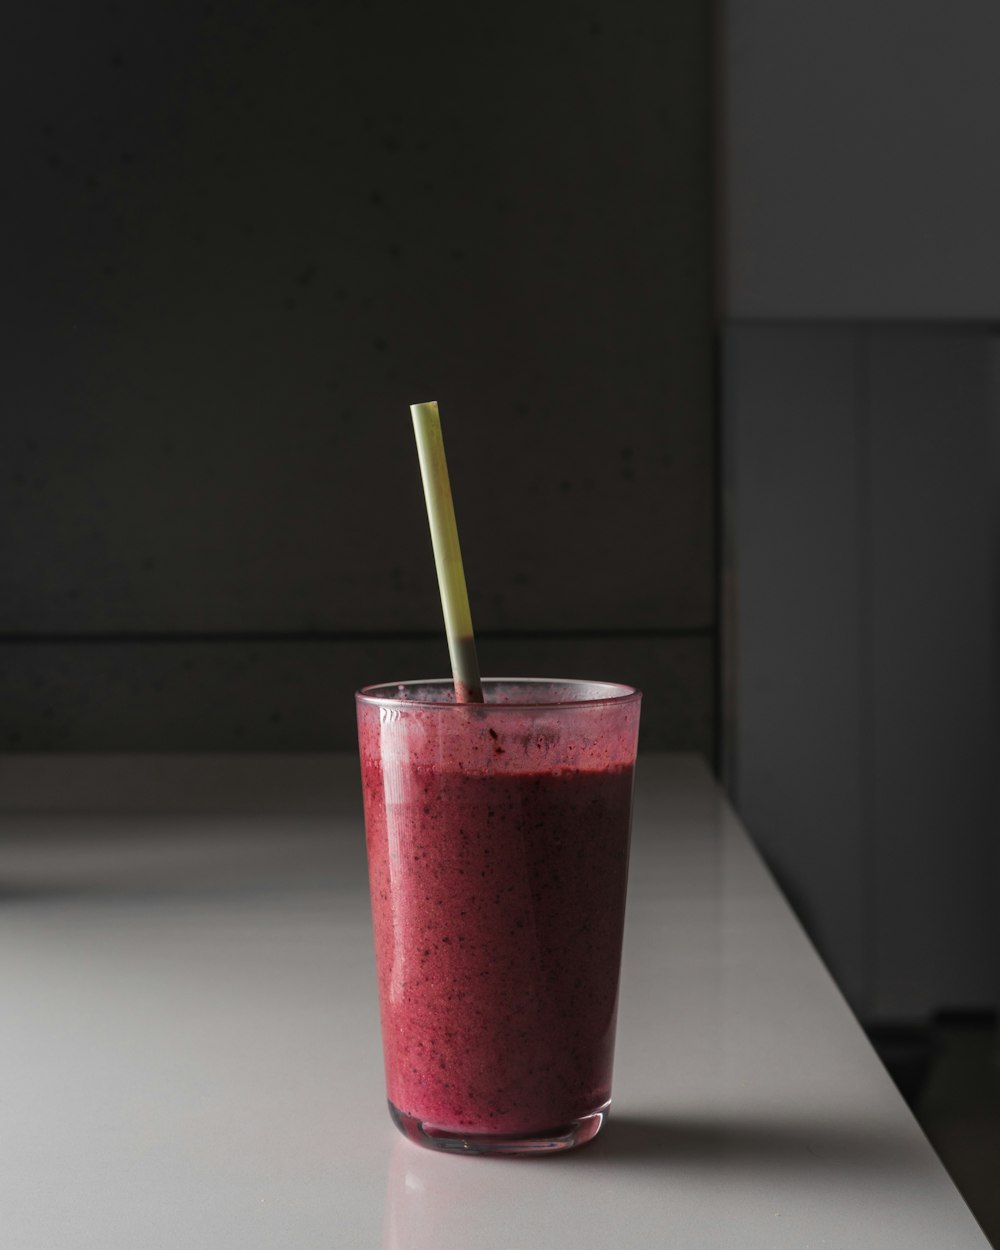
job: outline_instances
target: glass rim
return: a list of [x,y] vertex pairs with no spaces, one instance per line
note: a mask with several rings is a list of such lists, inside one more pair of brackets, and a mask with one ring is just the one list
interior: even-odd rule
[[641,691],[637,688],[623,683],[575,678],[533,677],[483,677],[483,686],[502,684],[528,686],[583,687],[598,688],[606,692],[594,698],[481,704],[436,701],[424,699],[401,699],[397,693],[403,688],[454,687],[454,680],[450,678],[413,679],[373,684],[363,687],[355,692],[356,702],[374,706],[443,709],[487,708],[491,714],[541,709],[589,708],[620,705],[641,700]]

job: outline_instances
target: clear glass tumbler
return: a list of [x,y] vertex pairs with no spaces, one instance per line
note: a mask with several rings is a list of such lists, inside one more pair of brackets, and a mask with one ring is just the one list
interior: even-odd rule
[[627,875],[632,793],[641,695],[629,686],[598,682],[519,678],[484,680],[486,704],[457,704],[449,680],[395,683],[365,688],[357,694],[360,753],[387,1091],[391,1116],[406,1136],[431,1148],[472,1153],[537,1153],[579,1146],[597,1134],[609,1106]]

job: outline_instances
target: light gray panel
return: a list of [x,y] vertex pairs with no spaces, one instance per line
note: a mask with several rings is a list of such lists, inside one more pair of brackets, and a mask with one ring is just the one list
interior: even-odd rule
[[722,21],[721,236],[725,254],[724,309],[731,317],[950,318],[996,318],[1000,311],[1000,165],[994,157],[1000,143],[999,6],[992,0],[966,0],[954,6],[931,0],[842,0],[835,4],[724,0]]
[[876,1010],[887,1016],[918,1016],[935,1006],[984,1006],[994,1002],[1000,965],[995,882],[997,807],[995,802],[997,657],[994,414],[990,372],[991,339],[985,329],[956,333],[869,331],[872,550],[873,814],[877,851]]
[[858,492],[857,337],[848,330],[735,327],[725,331],[723,377],[724,495],[727,603],[727,719],[723,729],[730,756],[728,783],[737,807],[833,973],[856,1009],[863,1006],[867,990],[864,822],[861,765],[860,623],[857,592],[860,521]]
[[[364,684],[447,674],[447,652],[443,641],[382,641],[287,643],[8,644],[0,648],[0,683],[6,694],[0,706],[0,748],[9,751],[313,750],[354,749],[356,738],[353,691]],[[644,691],[641,744],[647,749],[694,749],[711,758],[714,747],[713,641],[709,638],[487,639],[480,648],[485,673],[603,678],[638,684]]]
[[705,627],[713,617],[710,247],[709,10],[696,1],[590,13],[563,1],[531,10],[530,21],[486,20],[451,6],[397,6],[389,22],[376,5],[185,5],[149,0],[141,6],[70,7],[63,21],[27,6],[0,50],[0,68],[20,107],[4,114],[9,248],[0,290],[6,316],[0,440],[0,629],[18,631],[435,629],[439,614],[407,405],[435,397],[442,402],[474,608],[481,628]]

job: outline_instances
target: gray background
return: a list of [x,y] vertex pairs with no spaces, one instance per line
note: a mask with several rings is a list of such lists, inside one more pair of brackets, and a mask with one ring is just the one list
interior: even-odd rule
[[[856,1010],[869,1019],[919,1019],[937,1008],[994,1006],[998,988],[996,529],[1000,284],[1000,81],[992,71],[1000,18],[992,4],[793,4],[729,0],[717,9],[699,3],[511,6],[496,14],[434,4],[406,9],[295,3],[33,6],[9,5],[1,56],[7,177],[0,489],[0,746],[8,750],[319,750],[353,745],[352,689],[367,681],[444,673],[447,663],[407,405],[441,400],[484,669],[634,680],[644,688],[643,745],[716,751],[737,806]],[[719,449],[713,413],[713,275],[721,318]]]
[[441,401],[483,669],[633,680],[647,690],[644,744],[714,750],[715,603],[712,381],[709,11],[695,0],[672,4],[509,6],[489,19],[459,5],[161,3],[9,7],[0,68],[16,105],[5,118],[11,248],[3,261],[5,332],[0,510],[0,743],[11,749],[309,749],[352,745],[352,690],[363,682],[443,674],[448,664],[407,405],[416,400]]
[[836,5],[813,0],[721,0],[719,30],[720,84],[719,169],[724,188],[720,218],[721,289],[727,317],[758,319],[995,320],[1000,314],[1000,163],[997,158],[1000,94],[995,60],[1000,40],[1000,8],[991,0],[841,0]]
[[996,777],[999,763],[997,565],[1000,426],[1000,158],[1000,7],[982,0],[818,4],[728,0],[719,29],[721,80],[719,256],[723,333],[721,378],[725,537],[724,773],[731,795],[856,1011],[869,1021],[922,1021],[938,1009],[995,1009],[1000,993],[1000,874]]

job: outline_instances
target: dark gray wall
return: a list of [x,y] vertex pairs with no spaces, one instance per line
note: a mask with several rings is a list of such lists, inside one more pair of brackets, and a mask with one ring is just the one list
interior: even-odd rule
[[938,1008],[991,1008],[1000,976],[996,904],[997,623],[995,594],[996,530],[997,339],[982,327],[739,326],[726,333],[724,360],[727,546],[730,593],[726,776],[735,802],[854,1008],[870,1019],[918,1019]]
[[993,0],[907,0],[841,0],[837,3],[722,0],[719,55],[723,87],[720,176],[725,190],[720,213],[720,241],[725,273],[721,288],[726,314],[735,318],[996,319],[1000,313],[1000,161],[1000,77],[997,73],[1000,8]]
[[362,682],[441,673],[448,666],[408,414],[409,402],[437,397],[442,407],[484,670],[554,671],[635,680],[647,689],[645,743],[712,749],[715,632],[710,338],[709,35],[707,5],[670,4],[508,6],[493,16],[469,6],[177,3],[40,6],[8,5],[0,68],[16,107],[5,112],[8,239],[2,298],[5,317],[0,525],[0,744],[8,749],[311,748],[352,743],[351,690]]
[[997,493],[1000,428],[997,317],[1000,306],[1000,78],[996,71],[1000,8],[987,0],[776,4],[766,0],[726,0],[720,25],[722,301],[725,315],[721,392],[726,521],[725,774],[737,805],[855,1009],[872,1020],[914,1020],[942,1008],[992,1008],[1000,985],[996,838],[998,745]]

